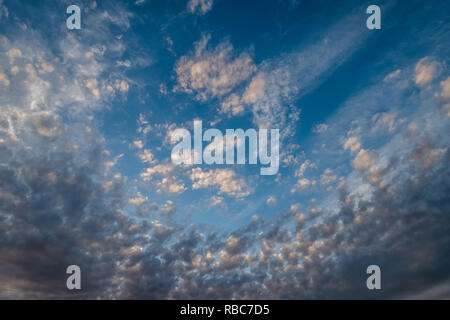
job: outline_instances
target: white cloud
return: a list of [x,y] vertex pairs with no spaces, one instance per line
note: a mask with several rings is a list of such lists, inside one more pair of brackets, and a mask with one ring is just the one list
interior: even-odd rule
[[304,174],[307,168],[313,166],[310,160],[305,160],[301,165],[299,169],[297,169],[295,173],[295,177],[303,177]]
[[20,49],[17,48],[13,48],[9,50],[8,51],[6,54],[7,55],[9,59],[9,63],[12,64],[15,62],[15,59],[20,58],[22,57],[22,53]]
[[6,74],[0,69],[0,83],[4,85],[5,87],[9,87],[10,85],[10,81]]
[[172,164],[159,164],[152,167],[148,168],[143,172],[140,174],[141,178],[145,181],[150,181],[154,175],[162,175],[164,176],[168,174],[174,170],[174,165]]
[[177,194],[186,190],[186,188],[183,183],[179,180],[178,180],[173,176],[169,177],[165,177],[161,179],[163,180],[157,182],[156,184],[158,193],[164,193]]
[[295,186],[291,189],[291,193],[298,192],[300,193],[301,192],[310,186],[312,183],[309,179],[305,178],[300,178],[297,182]]
[[383,113],[378,113],[373,116],[371,121],[375,123],[374,124],[371,130],[372,132],[376,132],[384,129],[390,132],[394,131],[396,122],[396,117],[394,113],[382,112]]
[[213,4],[213,0],[190,0],[187,4],[187,9],[192,13],[196,13],[200,15],[204,15],[205,14],[212,9]]
[[320,182],[322,185],[326,185],[329,184],[333,182],[337,179],[337,177],[330,168],[327,168],[321,176],[320,178]]
[[359,150],[361,146],[361,144],[359,136],[351,136],[344,141],[344,149],[346,150],[351,149],[349,150],[353,153]]
[[222,42],[216,47],[212,49],[207,47],[210,39],[210,35],[203,35],[201,40],[195,44],[195,52],[180,58],[177,63],[175,69],[177,76],[178,85],[175,87],[175,91],[183,91],[189,93],[195,93],[197,99],[205,101],[210,98],[222,96],[228,93],[237,85],[248,78],[256,69],[252,59],[249,54],[244,52],[238,55],[235,54],[233,46],[227,41]]
[[140,207],[141,206],[148,201],[148,197],[143,197],[141,193],[139,192],[137,192],[136,196],[134,198],[130,198],[128,202],[132,205],[136,207]]
[[429,83],[436,75],[437,77],[438,69],[438,64],[430,58],[428,57],[424,57],[416,64],[415,69],[415,73],[414,78],[416,85],[421,86],[423,86]]
[[323,133],[327,131],[328,127],[328,125],[326,124],[317,124],[315,127],[314,125],[313,132],[318,133]]
[[267,205],[268,205],[272,207],[276,205],[277,203],[277,199],[275,197],[271,196],[269,197],[268,197],[266,201]]
[[99,100],[100,98],[100,91],[98,87],[98,83],[97,79],[89,79],[85,81],[85,85],[87,89],[88,88],[96,100]]
[[450,77],[448,77],[448,78],[440,83],[441,87],[441,96],[445,99],[450,99]]
[[233,116],[241,114],[244,112],[244,106],[239,96],[238,95],[233,93],[229,96],[221,103],[221,107],[219,110],[220,113],[231,115]]
[[266,83],[266,76],[264,72],[261,72],[256,75],[252,80],[249,85],[246,89],[244,93],[242,98],[245,103],[250,104],[256,103],[257,101],[262,99],[265,95]]
[[144,145],[143,144],[142,140],[135,140],[133,143],[134,146],[139,149],[142,149]]
[[210,201],[210,202],[212,206],[216,206],[225,204],[224,199],[223,197],[217,196],[213,196]]
[[197,168],[193,168],[190,175],[190,179],[192,180],[192,189],[202,189],[210,187],[215,187],[219,188],[219,193],[226,194],[238,198],[242,198],[248,196],[250,193],[249,187],[248,187],[243,179],[237,178],[235,172],[231,169],[218,169],[206,171],[202,171],[198,166]]
[[144,163],[147,163],[152,164],[156,162],[156,158],[155,160],[153,153],[150,150],[146,149],[144,149],[142,153],[139,154],[139,156],[140,160]]
[[3,0],[0,0],[0,20],[3,17],[8,18],[9,16],[9,12],[6,6],[3,5]]
[[352,163],[356,170],[360,171],[367,170],[373,163],[374,157],[373,153],[363,149],[361,149],[355,158]]
[[394,79],[400,75],[401,71],[402,70],[398,69],[388,74],[384,79],[385,83],[386,82],[390,80]]

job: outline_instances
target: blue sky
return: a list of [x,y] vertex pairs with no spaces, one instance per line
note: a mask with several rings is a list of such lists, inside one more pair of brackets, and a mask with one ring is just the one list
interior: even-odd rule
[[[4,1],[0,1],[0,136],[2,184],[0,190],[0,227],[7,235],[0,244],[0,254],[8,263],[0,271],[0,279],[14,278],[5,282],[2,297],[211,298],[449,297],[448,238],[436,236],[449,230],[449,118],[450,80],[448,71],[449,43],[449,3],[420,1],[305,1],[297,0],[257,1],[192,0],[80,1],[82,30],[68,30],[65,23],[69,1]],[[170,135],[177,127],[192,130],[193,120],[202,120],[204,129],[275,128],[280,130],[280,169],[276,176],[260,176],[259,165],[176,166],[172,163]],[[66,263],[88,268],[90,286],[75,297],[58,287],[58,273]],[[364,291],[365,267],[378,263],[386,271],[387,287],[381,294]],[[366,8],[372,3],[381,6],[381,30],[366,29]],[[37,264],[30,251],[40,247],[50,262],[28,270],[26,264]],[[23,258],[11,259],[13,249]],[[92,261],[98,252],[106,252]]]

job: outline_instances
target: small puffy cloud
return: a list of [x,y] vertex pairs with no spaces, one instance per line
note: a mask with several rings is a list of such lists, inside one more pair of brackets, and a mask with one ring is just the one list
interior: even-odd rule
[[322,185],[326,185],[329,184],[333,182],[337,179],[337,177],[330,168],[327,168],[321,176],[320,178],[320,182]]
[[441,87],[441,96],[445,99],[450,99],[450,77],[448,77],[448,78],[440,83]]
[[20,49],[16,48],[13,48],[9,50],[8,51],[6,54],[8,57],[10,65],[11,63],[12,65],[15,61],[15,60],[22,57],[22,53]]
[[443,150],[433,147],[432,143],[429,139],[425,138],[420,140],[413,151],[412,156],[412,161],[419,165],[423,170],[429,169],[433,167],[437,164],[441,157]]
[[427,84],[437,75],[438,71],[438,64],[434,61],[432,60],[428,57],[424,57],[416,64],[414,78],[416,85],[421,86],[423,86]]
[[384,79],[385,83],[386,82],[390,80],[394,79],[400,75],[401,71],[402,70],[398,69],[388,74]]
[[224,203],[224,198],[222,197],[217,196],[213,196],[210,201],[211,205],[212,206],[216,206],[225,204]]
[[265,97],[266,82],[266,78],[265,73],[261,72],[256,75],[252,80],[249,85],[246,89],[244,93],[242,98],[245,103],[252,104]]
[[164,193],[177,194],[182,192],[186,190],[186,188],[182,181],[178,180],[173,176],[169,176],[171,177],[166,177],[162,178],[162,180],[157,182],[156,184],[158,193]]
[[213,0],[190,0],[187,4],[187,10],[192,13],[197,13],[195,14],[203,15],[205,14],[212,9],[213,4]]
[[122,80],[116,80],[115,83],[115,88],[120,91],[123,92],[127,92],[129,89],[129,85],[126,81]]
[[41,74],[50,73],[54,71],[55,70],[54,67],[47,62],[40,56],[39,55],[37,64],[38,72]]
[[384,113],[379,113],[375,114],[372,118],[372,121],[374,124],[371,130],[373,132],[381,131],[382,130],[386,130],[390,132],[394,131],[396,122],[395,123],[396,118],[395,114],[391,113],[383,112]]
[[162,175],[164,176],[168,174],[173,171],[175,165],[171,164],[159,164],[152,167],[148,168],[143,172],[140,174],[141,178],[145,181],[149,181],[155,175]]
[[140,207],[141,206],[148,201],[148,197],[143,197],[141,193],[139,192],[137,192],[136,196],[134,198],[130,198],[128,202],[132,205],[136,207]]
[[297,182],[295,186],[291,189],[291,193],[298,192],[300,193],[301,192],[307,188],[311,185],[311,181],[309,179],[305,178],[300,178]]
[[295,173],[295,177],[303,177],[303,176],[305,172],[308,167],[312,167],[313,165],[310,160],[306,160],[300,165],[299,169],[297,169]]
[[6,74],[0,69],[0,82],[3,86],[8,87],[10,86],[10,81]]
[[235,253],[241,250],[244,244],[244,243],[241,238],[237,237],[238,236],[231,235],[227,240],[225,246],[228,252],[233,253]]
[[275,197],[271,196],[269,197],[268,197],[266,201],[267,205],[272,207],[276,205],[277,203],[277,199]]
[[353,153],[357,151],[361,148],[361,142],[359,136],[351,136],[344,141],[344,149],[346,150],[350,149],[351,153]]
[[34,128],[38,134],[44,137],[50,137],[57,136],[61,135],[62,131],[61,125],[61,121],[59,116],[55,114],[50,114],[47,113],[43,114],[34,116],[33,120]]
[[146,149],[144,149],[142,153],[139,154],[139,156],[140,160],[144,163],[147,163],[152,164],[156,162],[156,161],[153,154],[150,150]]
[[9,14],[9,12],[6,6],[3,5],[3,0],[0,0],[0,18],[4,17],[8,18]]
[[141,149],[144,147],[142,140],[135,140],[133,143],[133,144],[136,148]]
[[228,41],[224,41],[214,48],[208,48],[208,43],[210,39],[210,35],[203,35],[201,40],[195,44],[195,52],[189,54],[180,58],[176,64],[175,70],[178,84],[174,90],[190,93],[195,93],[198,100],[206,100],[213,97],[221,96],[228,93],[237,85],[248,78],[256,69],[252,59],[249,54],[244,52],[238,55],[234,53],[234,48]]
[[211,187],[215,187],[219,188],[219,192],[225,194],[238,198],[242,198],[248,196],[250,193],[249,188],[243,179],[237,178],[235,172],[231,169],[215,169],[207,171],[203,171],[201,168],[197,167],[198,168],[193,168],[190,175],[190,179],[192,180],[192,189],[202,189]]
[[13,75],[17,75],[20,71],[20,67],[16,66],[12,66],[11,68],[11,72]]
[[33,65],[31,64],[26,64],[24,68],[27,74],[29,79],[31,80],[35,79],[37,74],[35,69]]
[[87,89],[88,88],[96,100],[100,99],[100,91],[98,87],[98,81],[95,79],[89,79],[85,81],[85,85]]
[[326,124],[317,124],[315,127],[314,125],[313,132],[318,133],[323,133],[327,131],[328,129],[328,125]]
[[374,159],[374,157],[373,153],[363,149],[361,149],[355,158],[352,162],[352,164],[356,170],[361,171],[367,170],[373,163]]
[[231,115],[233,116],[241,114],[244,112],[244,106],[239,96],[238,95],[233,93],[229,96],[221,103],[221,107],[219,110],[220,113]]
[[174,205],[173,201],[169,200],[167,200],[165,204],[162,206],[161,210],[166,214],[171,214],[175,212],[176,210],[174,206]]

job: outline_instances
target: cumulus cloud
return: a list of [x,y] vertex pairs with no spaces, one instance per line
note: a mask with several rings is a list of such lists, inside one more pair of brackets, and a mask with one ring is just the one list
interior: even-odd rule
[[230,92],[233,88],[251,75],[256,69],[251,56],[245,52],[238,54],[234,52],[234,48],[229,41],[225,41],[218,44],[215,48],[211,48],[208,44],[210,40],[210,35],[203,34],[202,39],[195,44],[194,52],[180,58],[177,63],[175,69],[177,76],[178,85],[174,90],[195,94],[196,98],[203,101],[212,98],[222,96]]
[[353,153],[354,153],[360,149],[361,145],[360,137],[358,136],[351,136],[345,140],[343,145],[345,150],[349,150]]
[[418,86],[423,86],[429,83],[437,75],[439,66],[436,61],[433,60],[429,57],[424,57],[416,64],[415,69],[415,74],[414,78],[415,82]]
[[392,132],[395,128],[396,123],[395,114],[383,112],[384,113],[379,113],[375,114],[372,118],[372,120],[374,124],[372,128],[372,132],[375,132],[381,130],[387,130],[388,132]]
[[139,207],[148,201],[148,197],[143,197],[141,193],[139,191],[134,198],[130,198],[128,202],[132,205],[138,207]]
[[447,79],[441,82],[441,87],[442,91],[441,92],[441,96],[445,99],[450,99],[450,77],[447,78]]
[[275,197],[271,196],[269,196],[266,201],[267,205],[271,206],[275,206],[277,203],[277,199]]
[[187,9],[192,13],[196,13],[200,15],[204,15],[205,14],[212,9],[213,4],[213,0],[190,0],[187,4]]
[[216,187],[219,189],[219,193],[226,194],[233,197],[242,198],[248,196],[250,193],[250,189],[242,178],[238,178],[234,171],[231,169],[221,169],[201,170],[203,169],[198,167],[192,169],[190,176],[192,183],[192,189],[202,189],[210,187]]
[[373,162],[374,156],[371,152],[367,151],[368,150],[361,149],[356,156],[352,163],[355,168],[356,169],[361,171],[367,169],[371,166]]
[[313,132],[318,133],[323,133],[327,131],[328,127],[328,125],[326,124],[319,124],[315,126],[314,125]]

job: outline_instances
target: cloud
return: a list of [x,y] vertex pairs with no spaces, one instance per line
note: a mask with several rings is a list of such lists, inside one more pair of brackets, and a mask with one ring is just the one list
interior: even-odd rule
[[349,150],[353,153],[359,150],[361,146],[360,138],[357,136],[351,136],[344,141],[344,149],[346,150],[351,149]]
[[134,142],[133,140],[133,144],[136,148],[140,149],[143,149],[144,146],[142,140],[135,140]]
[[355,158],[352,163],[355,168],[356,169],[360,171],[367,170],[372,164],[374,159],[374,155],[368,151],[363,149],[361,149]]
[[233,88],[251,75],[256,69],[252,59],[248,53],[243,52],[238,55],[234,53],[234,49],[229,41],[223,41],[214,48],[208,46],[210,35],[203,35],[201,40],[196,43],[194,51],[182,57],[177,61],[175,69],[178,84],[175,88],[176,91],[181,91],[189,93],[194,93],[197,99],[203,101],[212,98],[222,96],[230,92]]
[[139,153],[139,157],[142,162],[143,163],[147,163],[152,164],[156,163],[156,160],[153,154],[150,150],[146,149],[144,149],[142,153]]
[[8,18],[9,16],[9,12],[6,6],[4,5],[3,4],[3,0],[0,0],[0,20],[3,17]]
[[0,83],[4,85],[5,87],[9,87],[10,85],[10,81],[6,74],[2,71],[0,69]]
[[439,65],[433,60],[429,57],[424,57],[416,64],[415,69],[415,73],[414,78],[416,85],[421,86],[423,86],[427,84],[431,81],[432,81],[435,76],[437,76]]
[[142,206],[142,205],[148,201],[148,197],[143,197],[141,193],[139,191],[134,198],[130,198],[128,202],[132,205],[138,207]]
[[182,182],[178,180],[173,176],[169,177],[163,177],[162,180],[157,182],[156,184],[158,193],[162,193],[177,194],[182,192],[186,190],[186,188]]
[[327,168],[321,176],[320,179],[320,183],[323,185],[327,185],[333,182],[337,179],[337,177],[330,168]]
[[11,48],[13,49],[8,50],[8,52],[6,53],[9,59],[9,62],[11,65],[14,64],[16,58],[22,58],[22,53],[20,49],[16,48]]
[[271,196],[269,197],[268,197],[266,201],[267,205],[268,205],[272,207],[276,205],[277,203],[277,199],[275,197]]
[[213,0],[190,0],[187,4],[187,8],[189,12],[194,13],[201,15],[205,14],[212,9],[213,4]]
[[250,193],[250,188],[246,184],[244,179],[240,179],[236,176],[235,172],[231,169],[221,169],[201,170],[203,169],[198,167],[196,168],[192,168],[190,176],[192,183],[192,189],[202,189],[210,187],[216,187],[219,189],[219,193],[228,195],[233,197],[240,198],[247,197]]
[[222,205],[226,202],[224,202],[224,198],[222,197],[217,196],[213,196],[210,201],[212,206],[215,206]]
[[327,131],[328,127],[328,125],[326,124],[318,124],[313,128],[313,132],[318,133],[323,133]]
[[386,77],[382,80],[386,82],[390,80],[394,79],[400,75],[401,71],[402,70],[398,69],[394,71],[393,71],[386,76],[384,76]]
[[147,168],[140,174],[141,178],[145,181],[149,181],[155,175],[166,175],[172,172],[175,168],[173,164],[158,164],[154,166]]
[[229,96],[221,103],[221,107],[219,110],[220,113],[226,114],[230,116],[235,116],[244,113],[244,105],[241,101],[240,97],[236,94],[235,95],[234,93]]
[[379,113],[375,114],[372,118],[372,120],[374,124],[371,130],[374,132],[379,131],[384,129],[390,132],[394,131],[396,123],[395,115],[396,114],[383,112],[384,113]]
[[299,178],[295,186],[291,189],[291,193],[298,192],[300,193],[301,192],[307,188],[311,185],[311,181],[309,179],[305,178]]
[[450,77],[449,77],[440,83],[442,91],[441,92],[441,96],[445,99],[450,99]]

